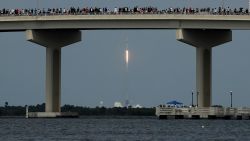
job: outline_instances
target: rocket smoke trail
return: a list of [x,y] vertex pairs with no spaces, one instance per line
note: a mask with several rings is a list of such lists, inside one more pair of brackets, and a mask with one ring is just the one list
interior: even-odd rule
[[129,106],[128,93],[128,69],[129,57],[128,42],[129,41],[126,41],[126,45],[125,52],[124,57],[125,55],[125,63],[126,67],[125,74],[125,83],[124,87],[125,87],[124,95],[125,97],[124,106],[127,107]]

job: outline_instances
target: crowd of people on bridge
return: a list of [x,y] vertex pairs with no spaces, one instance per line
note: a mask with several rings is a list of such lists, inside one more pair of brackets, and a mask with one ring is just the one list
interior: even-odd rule
[[5,9],[7,8],[0,9],[0,16],[40,16],[61,15],[106,15],[125,14],[200,14],[221,15],[249,15],[250,11],[246,8],[233,8],[233,9],[228,7],[224,8],[223,7],[213,8],[208,7],[206,8],[195,8],[189,7],[177,8],[173,8],[159,9],[155,7],[150,6],[148,7],[140,7],[136,6],[132,8],[128,7],[114,7],[112,10],[106,7],[102,8],[96,7],[88,7],[82,8],[78,7],[62,8],[44,8],[40,9],[40,8],[18,9]]

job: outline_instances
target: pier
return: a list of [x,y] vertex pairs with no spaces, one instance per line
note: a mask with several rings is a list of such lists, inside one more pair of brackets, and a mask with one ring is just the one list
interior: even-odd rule
[[156,116],[160,119],[217,119],[236,120],[250,120],[250,108],[242,107],[244,108],[218,107],[170,107],[163,105],[161,105],[156,107]]

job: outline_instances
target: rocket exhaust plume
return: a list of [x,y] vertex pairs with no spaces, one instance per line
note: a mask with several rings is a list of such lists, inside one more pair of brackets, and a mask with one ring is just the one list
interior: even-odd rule
[[125,53],[125,61],[126,65],[128,65],[129,59],[129,53],[128,48],[126,48]]

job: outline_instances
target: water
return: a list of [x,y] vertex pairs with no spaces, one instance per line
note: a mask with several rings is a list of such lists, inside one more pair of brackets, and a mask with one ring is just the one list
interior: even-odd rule
[[250,121],[246,120],[159,120],[154,117],[84,117],[77,119],[35,119],[13,118],[0,118],[0,141],[14,141],[18,140],[25,141],[35,141],[39,140],[46,141],[52,140],[53,141],[76,141],[80,140],[85,141],[147,141],[192,141],[232,141],[243,140],[245,141],[250,140]]

